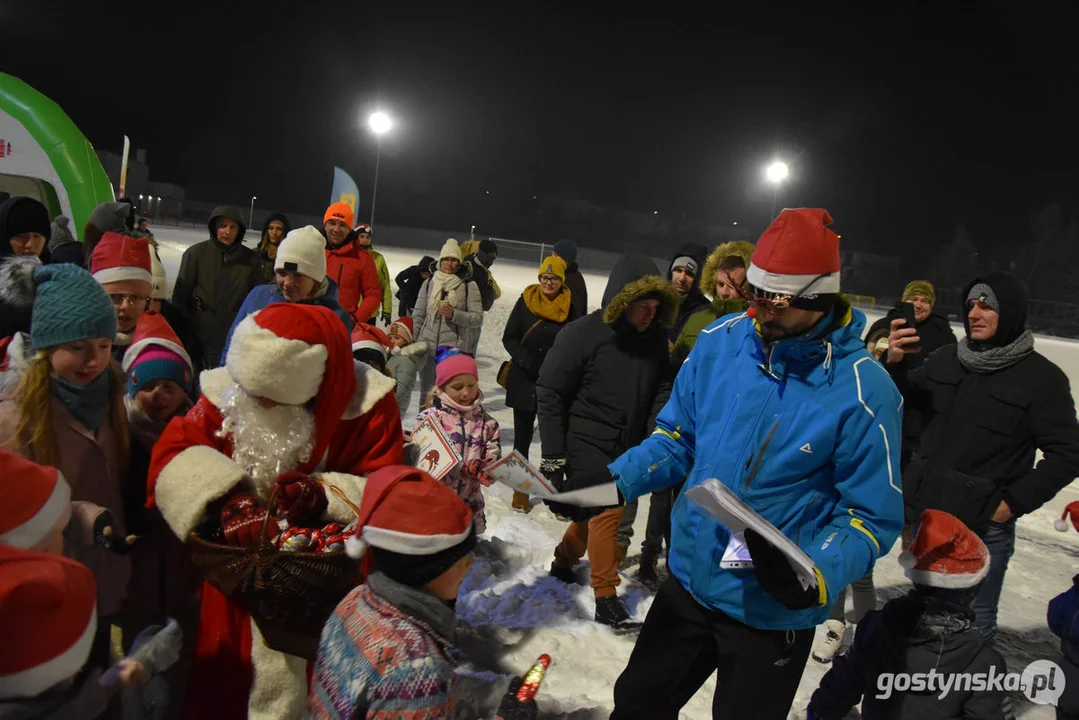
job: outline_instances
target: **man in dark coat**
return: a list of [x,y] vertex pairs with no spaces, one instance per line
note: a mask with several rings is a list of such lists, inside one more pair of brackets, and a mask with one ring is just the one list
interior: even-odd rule
[[491,280],[490,269],[497,257],[498,248],[495,242],[489,239],[479,241],[478,250],[464,259],[464,264],[471,265],[472,280],[476,283],[481,295],[483,311],[488,312],[496,301],[496,292]]
[[578,265],[578,249],[574,241],[570,239],[561,239],[554,243],[552,255],[563,259],[567,264],[565,284],[571,293],[571,303],[574,308],[574,315],[581,318],[588,313],[588,298],[587,287]]
[[[543,460],[540,468],[556,488],[564,492],[611,482],[607,465],[627,449],[645,439],[653,428],[655,416],[669,398],[672,379],[665,334],[676,312],[679,294],[660,276],[653,262],[646,257],[630,255],[619,259],[611,273],[603,299],[604,308],[568,325],[559,332],[540,370],[536,391]],[[568,583],[574,582],[572,569],[587,552],[591,569],[591,583],[596,599],[596,621],[616,627],[628,626],[629,615],[615,593],[620,581],[617,571],[617,534],[623,507],[576,508],[558,505],[551,509],[573,520],[556,550],[551,574]]]
[[257,280],[258,265],[255,251],[242,245],[246,229],[241,214],[236,208],[221,205],[212,212],[208,222],[209,239],[190,247],[184,252],[172,295],[172,302],[192,317],[196,334],[202,346],[203,357],[196,361],[206,368],[217,367],[227,334],[240,307]]
[[[945,345],[927,358],[917,370],[908,371],[903,361],[908,347],[920,344],[916,329],[905,328],[900,320],[893,321],[886,358],[889,371],[903,395],[905,408],[921,412],[923,425],[921,441],[902,477],[907,524],[914,524],[926,508],[940,509],[955,515],[984,539],[992,557],[989,573],[974,604],[978,628],[991,639],[996,633],[997,608],[1007,567],[1014,550],[1016,518],[1038,509],[1079,475],[1079,429],[1068,379],[1061,369],[1034,350],[1034,337],[1026,327],[1028,296],[1020,279],[1008,273],[994,272],[974,280],[966,290],[965,338],[957,345]],[[1041,449],[1044,458],[1034,467],[1035,453]]]
[[666,277],[673,285],[681,297],[676,320],[668,330],[669,348],[673,350],[673,346],[690,316],[700,310],[709,306],[710,302],[699,286],[698,279],[701,275],[708,252],[704,246],[696,243],[686,243],[673,256]]
[[423,282],[432,275],[435,258],[424,255],[418,264],[407,268],[399,273],[395,279],[398,289],[396,296],[399,300],[399,317],[410,317],[414,309],[417,297]]

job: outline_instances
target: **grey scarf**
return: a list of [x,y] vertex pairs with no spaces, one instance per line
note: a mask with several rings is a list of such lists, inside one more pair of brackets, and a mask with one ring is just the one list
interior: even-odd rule
[[379,572],[375,572],[367,578],[367,584],[373,592],[392,604],[402,611],[425,623],[449,644],[453,642],[456,620],[455,613],[441,600],[432,594],[421,589],[404,585]]
[[978,350],[973,349],[968,338],[963,339],[958,346],[958,359],[963,366],[972,372],[986,374],[1002,370],[1016,364],[1031,354],[1034,350],[1034,338],[1030,330],[1024,330],[1022,334],[1008,345],[999,347],[986,346]]

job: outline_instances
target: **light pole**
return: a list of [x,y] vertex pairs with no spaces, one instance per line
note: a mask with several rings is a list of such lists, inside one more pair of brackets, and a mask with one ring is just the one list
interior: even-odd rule
[[769,219],[769,225],[774,218],[779,186],[789,175],[789,167],[784,163],[777,160],[770,164],[765,170],[766,178],[775,186],[771,213]]
[[248,226],[249,228],[253,226],[253,210],[255,202],[257,198],[256,196],[252,196],[251,201],[249,215],[249,221]]
[[374,225],[375,211],[375,205],[377,197],[377,188],[380,162],[381,146],[381,136],[391,128],[392,124],[391,119],[383,112],[379,111],[372,114],[369,118],[368,123],[371,130],[376,135],[376,166],[369,224],[373,230]]

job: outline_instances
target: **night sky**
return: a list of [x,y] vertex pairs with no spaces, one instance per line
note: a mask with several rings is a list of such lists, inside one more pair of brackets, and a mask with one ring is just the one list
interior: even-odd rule
[[653,3],[637,15],[625,3],[598,11],[520,2],[473,10],[445,2],[423,11],[414,3],[213,3],[100,3],[81,1],[0,4],[4,71],[21,77],[60,104],[98,148],[120,150],[123,133],[148,152],[153,179],[182,184],[191,198],[244,204],[256,193],[259,206],[320,214],[328,199],[333,165],[345,167],[360,184],[366,206],[374,174],[375,143],[361,120],[378,100],[398,124],[383,144],[377,215],[386,222],[458,229],[474,222],[493,235],[528,234],[521,221],[534,201],[559,195],[644,212],[763,227],[773,199],[761,169],[774,157],[790,162],[794,179],[780,190],[780,206],[827,206],[850,247],[919,257],[950,239],[961,221],[985,253],[1009,253],[1030,236],[1030,213],[1056,201],[1072,216],[1079,207],[1079,57],[1076,22],[1066,6],[1005,3],[868,3],[842,13],[768,3],[724,3],[704,16]]

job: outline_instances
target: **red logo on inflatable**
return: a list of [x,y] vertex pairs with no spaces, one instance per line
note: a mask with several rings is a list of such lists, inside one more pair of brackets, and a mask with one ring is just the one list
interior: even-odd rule
[[12,153],[12,148],[11,143],[5,140],[0,139],[0,158],[6,157]]

